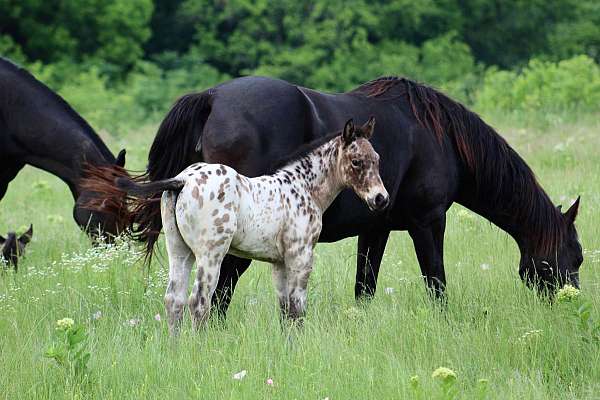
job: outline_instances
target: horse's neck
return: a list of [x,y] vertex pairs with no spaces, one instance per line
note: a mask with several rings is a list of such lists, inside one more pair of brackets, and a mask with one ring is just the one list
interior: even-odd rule
[[336,168],[337,155],[335,138],[312,151],[306,155],[288,165],[276,173],[284,179],[288,176],[288,180],[305,191],[319,208],[323,212],[329,207],[344,187],[338,175]]
[[95,165],[108,164],[114,162],[114,157],[85,121],[78,116],[63,100],[42,85],[37,85],[33,82],[21,83],[17,89],[20,96],[31,96],[31,102],[16,102],[22,106],[15,108],[13,102],[9,101],[0,105],[3,109],[3,113],[10,113],[11,117],[7,121],[7,131],[8,141],[14,143],[15,153],[8,156],[19,161],[47,171],[59,177],[68,185],[74,197],[78,196],[77,184],[83,173],[83,166],[85,162]]
[[[459,203],[485,218],[510,235],[517,243],[521,251],[526,250],[532,250],[536,245],[536,239],[539,235],[543,235],[545,230],[550,230],[550,224],[555,224],[558,222],[548,217],[540,219],[540,215],[553,216],[556,212],[555,207],[541,187],[537,187],[533,189],[536,195],[535,205],[530,207],[521,204],[522,210],[515,209],[507,210],[505,204],[509,203],[516,199],[523,189],[515,186],[510,191],[514,198],[507,197],[500,201],[492,200],[477,196],[469,191],[470,195],[462,196],[458,199]],[[542,223],[546,227],[539,227]],[[535,214],[533,211],[533,206],[536,210]],[[470,189],[475,186],[470,184]]]

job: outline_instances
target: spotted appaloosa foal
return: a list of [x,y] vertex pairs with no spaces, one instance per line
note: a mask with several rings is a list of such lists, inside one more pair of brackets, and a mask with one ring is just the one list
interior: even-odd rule
[[343,131],[309,144],[273,174],[254,178],[249,178],[224,165],[199,163],[190,166],[172,179],[139,185],[127,179],[116,180],[120,188],[140,198],[162,190],[161,211],[169,260],[169,282],[165,298],[170,330],[177,332],[186,301],[189,278],[194,258],[198,268],[193,290],[188,302],[194,326],[198,326],[206,320],[210,311],[212,295],[217,285],[222,259],[229,253],[240,257],[265,261],[273,264],[273,278],[283,316],[293,319],[303,316],[306,306],[307,283],[313,266],[313,250],[321,231],[323,213],[342,190],[349,186],[373,210],[381,210],[387,206],[389,197],[379,175],[379,157],[369,142],[376,121],[372,117],[366,124],[355,128],[351,120],[346,123]]

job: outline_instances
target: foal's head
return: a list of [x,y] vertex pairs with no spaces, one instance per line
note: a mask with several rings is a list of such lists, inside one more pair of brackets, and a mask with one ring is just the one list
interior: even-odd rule
[[9,232],[6,238],[0,235],[0,255],[8,264],[12,264],[16,271],[18,262],[18,258],[23,255],[25,247],[31,239],[33,234],[32,225],[30,225],[29,229],[19,237],[16,236],[15,232]]
[[383,184],[379,174],[379,156],[369,141],[373,134],[376,120],[372,117],[362,126],[355,127],[352,119],[346,122],[341,137],[341,144],[338,156],[338,161],[337,166],[342,182],[353,190],[368,206],[371,210],[376,211],[382,210],[386,208],[389,202],[389,195]]

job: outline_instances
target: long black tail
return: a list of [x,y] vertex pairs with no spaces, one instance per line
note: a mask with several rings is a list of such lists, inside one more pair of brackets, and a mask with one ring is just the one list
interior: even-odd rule
[[176,102],[162,122],[159,128],[150,150],[147,169],[148,177],[153,181],[170,178],[175,176],[198,158],[196,148],[200,142],[202,130],[211,110],[210,103],[212,95],[212,89],[201,93],[194,93],[185,95]]
[[[150,150],[147,172],[147,177],[151,181],[159,181],[173,178],[193,162],[200,161],[199,146],[203,129],[211,110],[211,100],[214,88],[200,93],[194,93],[183,96],[176,102],[162,122],[159,128]],[[152,254],[154,245],[162,228],[162,222],[160,214],[160,192],[156,191],[153,198],[149,198],[149,205],[139,209],[136,217],[137,225],[134,230],[135,238],[146,243],[146,254]]]
[[120,177],[115,182],[118,188],[125,192],[129,195],[137,197],[146,198],[156,195],[168,190],[173,191],[179,191],[184,186],[184,182],[174,178],[158,181],[143,183],[138,183],[133,180],[128,178]]

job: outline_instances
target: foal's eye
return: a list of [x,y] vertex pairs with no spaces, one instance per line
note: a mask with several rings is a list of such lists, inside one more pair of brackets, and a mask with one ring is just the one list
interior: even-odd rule
[[351,163],[354,168],[358,168],[362,167],[362,160],[354,159],[351,162]]

